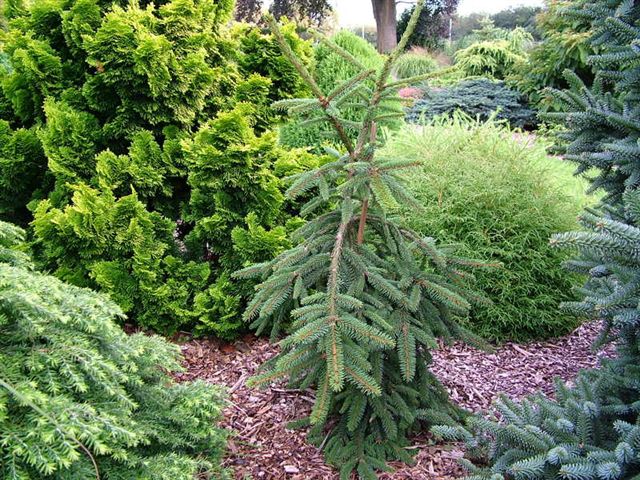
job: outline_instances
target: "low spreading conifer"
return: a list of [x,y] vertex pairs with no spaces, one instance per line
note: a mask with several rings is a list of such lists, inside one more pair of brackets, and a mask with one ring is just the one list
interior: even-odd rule
[[160,338],[142,334],[126,335],[115,322],[123,316],[121,309],[104,295],[64,283],[54,277],[37,272],[25,250],[23,229],[0,221],[0,478],[7,480],[92,480],[193,480],[197,474],[210,479],[227,477],[219,468],[226,441],[226,433],[216,426],[225,404],[222,389],[203,383],[176,383],[169,374],[180,369],[178,347]]

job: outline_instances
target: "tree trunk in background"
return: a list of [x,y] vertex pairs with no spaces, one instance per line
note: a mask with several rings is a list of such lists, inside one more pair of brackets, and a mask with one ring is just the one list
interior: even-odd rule
[[395,48],[397,44],[396,21],[396,5],[395,0],[372,0],[373,10],[377,28],[377,47],[379,52],[384,53],[389,52]]

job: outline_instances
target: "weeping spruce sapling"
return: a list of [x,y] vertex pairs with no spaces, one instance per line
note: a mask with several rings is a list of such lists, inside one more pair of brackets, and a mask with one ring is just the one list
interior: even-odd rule
[[[298,245],[268,262],[254,265],[236,273],[237,277],[262,279],[244,316],[259,333],[269,328],[274,337],[285,320],[292,319],[287,336],[281,342],[281,353],[265,365],[263,372],[252,380],[255,385],[266,384],[285,376],[298,388],[314,387],[316,398],[310,417],[300,422],[311,424],[310,438],[321,444],[328,462],[340,466],[343,479],[355,471],[363,478],[376,478],[375,470],[386,468],[385,461],[395,459],[411,460],[405,448],[409,431],[419,420],[455,423],[463,413],[449,402],[446,391],[428,369],[437,337],[480,341],[457,324],[456,318],[467,315],[472,305],[486,300],[468,288],[469,268],[485,264],[453,256],[451,247],[438,247],[433,238],[423,238],[398,224],[391,215],[399,202],[419,207],[403,185],[398,172],[417,165],[413,159],[386,158],[377,151],[382,141],[377,129],[403,114],[395,110],[397,89],[425,77],[414,77],[395,82],[388,79],[391,70],[413,29],[424,3],[420,1],[404,36],[379,71],[366,69],[351,55],[327,39],[321,40],[358,68],[358,73],[330,92],[323,92],[285,41],[273,17],[269,22],[284,52],[314,93],[314,99],[289,99],[275,105],[303,119],[305,124],[330,124],[343,151],[327,150],[335,158],[316,169],[293,176],[287,194],[293,198],[303,195],[310,199],[301,209],[308,222],[295,233]],[[342,112],[346,109],[361,111],[358,121],[345,120]]]

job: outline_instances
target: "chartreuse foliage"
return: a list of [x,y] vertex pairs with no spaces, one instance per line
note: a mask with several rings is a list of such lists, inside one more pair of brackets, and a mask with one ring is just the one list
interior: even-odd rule
[[[269,93],[257,102],[253,99],[240,98],[244,101],[250,101],[254,106],[259,105],[265,110],[264,119],[269,125],[282,117],[271,108],[271,103],[278,100],[299,97],[310,93],[301,77],[282,53],[272,33],[263,30],[257,26],[245,24],[235,24],[232,31],[232,36],[237,39],[240,49],[238,62],[241,74],[247,78],[251,79],[258,75],[269,82]],[[300,38],[296,33],[296,23],[288,22],[282,26],[283,35],[292,49],[300,59],[310,66],[313,62],[313,53],[311,42]]]
[[[287,192],[291,198],[307,195],[302,211],[310,220],[294,234],[299,243],[270,261],[254,265],[235,273],[238,278],[261,278],[254,297],[246,309],[245,317],[258,332],[278,332],[290,316],[292,320],[280,354],[266,364],[263,372],[252,380],[257,385],[266,384],[284,376],[300,388],[315,387],[316,400],[307,422],[312,423],[311,438],[323,443],[326,460],[341,467],[342,478],[348,478],[354,469],[362,478],[375,478],[375,470],[385,468],[385,461],[393,458],[408,459],[406,434],[420,420],[448,419],[452,423],[460,414],[428,368],[437,337],[476,339],[456,323],[458,318],[467,316],[472,304],[484,301],[481,296],[468,289],[466,269],[479,263],[454,256],[449,248],[440,248],[433,238],[423,237],[395,222],[390,212],[401,202],[419,207],[404,186],[399,172],[415,165],[415,161],[381,155],[377,129],[396,117],[384,105],[395,100],[398,88],[416,79],[397,82],[388,80],[394,63],[404,46],[422,7],[421,1],[408,30],[398,47],[378,70],[363,68],[353,56],[328,40],[325,45],[351,63],[355,75],[326,94],[287,45],[273,19],[271,25],[284,51],[317,98],[284,100],[277,104],[291,112],[332,126],[341,150],[331,150],[332,161],[310,171],[295,175]],[[362,121],[346,120],[341,111],[345,108],[360,110]]]
[[488,458],[488,468],[480,469],[470,465],[473,479],[508,479],[635,480],[640,477],[640,293],[640,192],[638,188],[636,155],[638,134],[638,40],[640,36],[640,7],[633,2],[604,0],[586,3],[581,8],[567,11],[567,15],[590,20],[594,34],[592,41],[599,53],[589,59],[596,73],[595,86],[589,90],[573,75],[568,76],[573,87],[572,91],[554,92],[567,113],[555,115],[566,122],[566,157],[579,163],[579,172],[590,171],[593,182],[592,188],[604,190],[606,194],[599,209],[587,209],[580,219],[586,231],[558,234],[551,239],[554,246],[577,249],[579,256],[567,264],[570,269],[590,275],[582,290],[583,301],[566,303],[565,309],[571,313],[603,321],[603,330],[598,345],[612,341],[616,346],[616,358],[604,361],[599,369],[582,373],[573,386],[559,384],[555,401],[536,396],[517,405],[505,399],[498,404],[502,416],[500,420],[473,419],[470,423],[471,433],[459,428],[438,428],[439,433],[452,438],[464,438],[471,447],[481,447]]
[[527,57],[526,47],[532,42],[532,36],[524,29],[519,27],[507,33],[504,38],[478,41],[455,53],[455,66],[469,76],[486,76],[496,79],[504,79],[515,72],[516,67],[525,62]]
[[222,390],[202,382],[178,384],[168,374],[179,369],[178,348],[159,338],[142,334],[126,335],[114,321],[123,315],[117,305],[103,295],[63,283],[54,277],[35,272],[29,257],[21,251],[25,231],[0,221],[0,477],[4,479],[58,479],[81,480],[91,479],[192,480],[197,474],[216,479],[225,476],[219,467],[226,440],[226,434],[214,425],[220,418],[224,403]]
[[[89,286],[110,294],[134,323],[168,333],[198,326],[198,331],[233,336],[242,325],[241,312],[252,285],[230,280],[230,272],[248,263],[267,260],[290,245],[284,233],[295,211],[284,200],[282,179],[272,172],[277,163],[305,169],[321,161],[306,152],[290,152],[277,145],[275,135],[267,132],[279,115],[270,106],[271,101],[305,93],[300,77],[277,50],[273,38],[253,28],[231,36],[224,26],[232,12],[232,0],[171,0],[159,2],[33,1],[11,10],[10,24],[0,49],[6,53],[9,65],[0,67],[0,160],[0,219],[24,225],[31,221],[36,262],[64,280],[79,286]],[[289,25],[286,36],[293,49],[309,62],[310,43],[300,39]],[[238,233],[234,239],[233,230],[252,231],[251,243]]]
[[406,224],[423,235],[433,235],[445,242],[461,244],[460,254],[473,255],[502,264],[502,268],[484,269],[476,273],[476,284],[492,301],[492,305],[477,307],[469,318],[469,328],[485,338],[496,340],[527,340],[563,335],[576,327],[581,319],[557,312],[560,302],[573,299],[571,289],[580,279],[567,274],[560,264],[570,256],[549,246],[549,237],[556,232],[570,230],[577,226],[576,217],[588,200],[582,193],[586,182],[571,177],[572,169],[557,159],[547,157],[544,144],[514,139],[510,129],[491,122],[483,123],[459,115],[434,120],[418,129],[407,127],[391,138],[384,151],[386,155],[415,160],[422,166],[407,173],[405,181],[409,190],[424,208],[419,213],[409,206],[402,209],[402,216]]

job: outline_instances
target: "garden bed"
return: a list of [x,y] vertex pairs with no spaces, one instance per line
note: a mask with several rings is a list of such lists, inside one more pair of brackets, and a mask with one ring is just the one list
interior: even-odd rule
[[[231,403],[225,413],[224,426],[234,431],[226,463],[233,470],[236,479],[337,479],[337,473],[325,464],[318,449],[306,442],[306,430],[287,430],[286,424],[308,413],[313,402],[312,393],[308,391],[290,390],[281,384],[262,390],[247,388],[246,381],[262,363],[276,354],[279,349],[266,340],[248,335],[233,344],[212,340],[192,340],[182,345],[186,371],[177,375],[180,380],[201,379],[228,387]],[[551,393],[555,376],[570,380],[580,369],[594,367],[608,351],[592,352],[591,346],[598,333],[598,324],[591,323],[582,326],[569,335],[552,341],[523,344],[507,343],[490,353],[459,344],[444,346],[434,354],[433,370],[445,385],[455,402],[473,411],[485,410],[500,391],[518,398],[537,391]],[[463,454],[456,446],[435,444],[426,434],[415,438],[413,448],[418,449],[415,465],[396,464],[393,472],[382,475],[381,479],[432,479],[447,480],[457,478],[462,474],[455,459]]]

